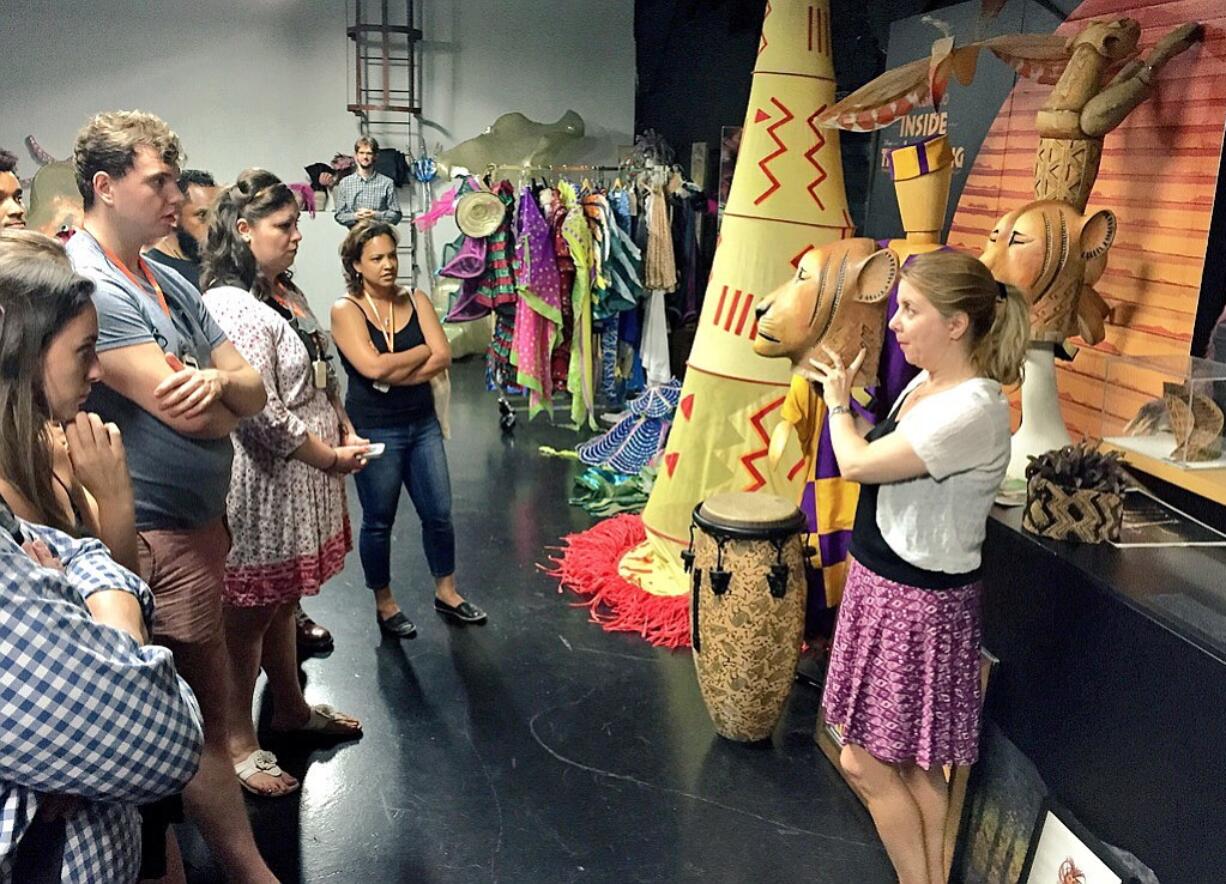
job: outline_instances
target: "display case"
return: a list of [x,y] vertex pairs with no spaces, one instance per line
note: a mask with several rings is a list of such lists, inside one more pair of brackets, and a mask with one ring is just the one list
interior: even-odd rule
[[1101,430],[1104,445],[1121,451],[1131,466],[1226,505],[1226,418],[1226,363],[1185,356],[1154,357],[1109,357],[1106,363]]

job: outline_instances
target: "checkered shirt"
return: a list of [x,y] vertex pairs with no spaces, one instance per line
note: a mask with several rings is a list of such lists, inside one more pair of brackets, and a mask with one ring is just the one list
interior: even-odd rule
[[139,645],[129,634],[94,621],[83,601],[95,592],[118,589],[138,597],[147,626],[152,623],[153,597],[145,583],[114,562],[105,546],[95,539],[75,540],[53,529],[21,522],[26,538],[43,540],[64,567],[63,572],[38,566],[7,532],[0,532],[0,882],[10,882],[14,849],[34,817],[44,794],[68,794],[86,799],[82,809],[67,818],[62,882],[135,882],[142,852],[138,806],[180,792],[196,771],[203,740],[199,707],[190,689],[176,673],[169,649]]
[[336,186],[334,196],[336,221],[344,226],[351,227],[357,222],[356,210],[366,208],[374,210],[376,219],[395,225],[401,221],[402,214],[396,189],[391,179],[379,173],[373,173],[365,180],[355,171],[341,180]]

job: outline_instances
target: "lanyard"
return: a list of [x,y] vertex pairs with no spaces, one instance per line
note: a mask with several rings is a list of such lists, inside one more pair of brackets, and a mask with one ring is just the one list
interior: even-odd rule
[[282,283],[276,282],[271,291],[271,296],[277,303],[296,317],[304,317],[307,315],[305,310],[295,301],[289,296],[289,292]]
[[[167,317],[172,315],[162,289],[143,258],[138,256],[138,267],[153,290],[160,305]],[[140,288],[141,284],[134,274],[116,255],[100,243],[98,243],[110,263],[122,272],[135,285]]]
[[299,320],[306,318],[308,313],[291,295],[288,289],[281,282],[275,282],[270,292],[272,299],[290,315],[285,319],[302,341],[313,363],[328,358],[325,354],[327,345],[322,331],[308,331]]
[[395,302],[394,297],[390,304],[390,317],[386,320],[382,317],[369,293],[364,290],[363,295],[369,307],[381,326],[387,347],[388,353],[394,353],[395,325]]

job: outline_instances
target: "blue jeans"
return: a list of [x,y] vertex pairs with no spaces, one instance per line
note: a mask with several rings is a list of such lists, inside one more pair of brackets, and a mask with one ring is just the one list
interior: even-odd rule
[[449,474],[441,429],[436,417],[431,415],[395,428],[355,428],[358,434],[375,443],[384,443],[386,448],[382,457],[370,461],[354,477],[363,512],[359,543],[359,552],[368,588],[374,590],[389,586],[391,533],[399,504],[401,484],[407,489],[421,522],[424,550],[430,572],[436,579],[452,575],[455,569],[455,535],[451,517],[451,494]]

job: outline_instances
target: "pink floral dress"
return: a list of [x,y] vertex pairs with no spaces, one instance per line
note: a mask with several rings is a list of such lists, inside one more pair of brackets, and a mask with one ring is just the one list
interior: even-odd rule
[[[339,421],[326,391],[315,388],[310,355],[295,329],[277,311],[238,287],[217,287],[204,294],[205,305],[242,356],[260,373],[269,398],[261,414],[242,420],[232,435],[235,453],[227,510],[233,543],[226,565],[224,601],[234,607],[260,607],[295,601],[305,595],[316,595],[323,583],[342,569],[346,555],[352,547],[343,480],[288,457],[313,434],[332,446],[339,442]],[[300,295],[289,293],[310,322],[317,325]]]

